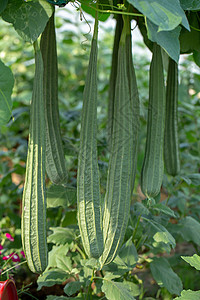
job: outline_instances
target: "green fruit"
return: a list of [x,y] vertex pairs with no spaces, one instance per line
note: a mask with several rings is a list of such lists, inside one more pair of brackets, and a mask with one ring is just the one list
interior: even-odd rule
[[80,144],[77,180],[77,202],[78,222],[83,245],[86,253],[90,257],[99,258],[103,250],[102,214],[101,209],[100,181],[98,163],[96,134],[97,136],[97,53],[98,55],[97,36],[98,24],[96,20],[94,34],[91,46],[91,50],[88,69],[85,84],[83,99],[83,103],[81,127]]
[[47,174],[51,181],[55,184],[66,184],[68,174],[66,169],[66,165],[61,135],[59,116],[58,99],[58,71],[57,60],[56,39],[54,19],[54,12],[48,22],[43,33],[42,33],[40,46],[43,59],[44,71],[43,75],[44,85],[43,92],[44,90],[44,96],[43,98],[45,111],[46,131],[46,170]]
[[166,109],[165,128],[164,151],[164,160],[167,173],[173,176],[175,176],[179,173],[180,169],[179,151],[178,132],[178,124],[177,126],[178,120],[178,66],[176,62],[169,57],[168,74],[167,78],[166,99]]
[[153,48],[153,55],[150,67],[149,95],[148,113],[147,128],[147,134],[145,152],[141,176],[141,187],[142,191],[147,198],[155,197],[159,194],[163,178],[164,167],[163,156],[164,137],[165,117],[165,90],[164,81],[163,64],[161,50],[160,46],[154,43]]
[[31,271],[35,273],[42,273],[47,266],[47,260],[48,256],[47,252],[46,229],[46,208],[45,185],[45,121],[43,99],[43,65],[42,56],[37,44],[37,42],[34,43],[35,53],[35,76],[34,80],[32,100],[31,104],[30,121],[28,148],[25,182],[23,194],[22,207],[22,225],[21,229],[22,233],[22,243],[25,254],[26,255],[27,263]]

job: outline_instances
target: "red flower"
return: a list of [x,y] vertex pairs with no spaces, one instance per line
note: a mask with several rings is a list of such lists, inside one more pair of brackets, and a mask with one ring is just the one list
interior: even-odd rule
[[3,259],[4,260],[8,260],[10,257],[10,255],[6,255],[8,256],[3,256],[2,260]]
[[22,251],[20,252],[23,257],[25,258],[25,255],[24,251]]
[[15,262],[20,262],[20,258],[18,254],[13,252],[14,253],[8,254],[10,255],[5,256],[1,259],[6,260],[7,260],[11,258],[12,261]]
[[6,233],[5,235],[7,239],[8,239],[13,242],[14,240],[14,238],[10,235],[12,234]]
[[0,250],[4,249],[3,248],[3,247],[0,243]]
[[20,258],[18,254],[17,253],[13,253],[10,255],[13,262],[20,262]]

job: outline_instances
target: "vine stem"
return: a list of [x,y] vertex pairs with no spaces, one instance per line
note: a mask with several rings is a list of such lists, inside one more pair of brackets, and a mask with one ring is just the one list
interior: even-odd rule
[[79,252],[84,260],[86,259],[86,257],[84,253],[77,244],[76,246],[75,244],[75,249]]
[[11,267],[0,274],[1,275],[2,275],[15,268],[25,263],[27,263],[27,261],[24,261],[16,265]]
[[141,216],[141,214],[140,214],[137,221],[134,231],[132,237],[132,241],[134,244],[134,239],[137,232],[138,227],[140,222]]
[[88,289],[86,300],[90,299],[88,298],[91,290],[91,286],[93,281],[95,277],[94,276],[94,268],[92,274],[90,281],[90,283]]
[[121,11],[113,10],[105,10],[97,8],[96,7],[85,4],[85,5],[91,7],[89,8],[93,8],[96,11],[103,13],[115,14],[119,14],[131,16],[144,17],[144,15],[140,13],[134,13]]

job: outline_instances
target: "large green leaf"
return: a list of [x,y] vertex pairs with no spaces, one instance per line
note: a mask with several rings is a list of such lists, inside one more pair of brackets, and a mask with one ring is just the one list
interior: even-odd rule
[[64,291],[68,296],[72,296],[74,294],[79,291],[82,285],[83,284],[79,281],[74,281],[67,283],[65,287],[64,286]]
[[180,294],[182,290],[183,289],[181,280],[180,279],[176,273],[174,273],[174,272],[170,266],[170,265],[166,258],[162,257],[156,258],[158,257],[155,257],[150,264],[151,271],[154,278],[159,286],[164,287],[171,293],[173,294],[180,295]]
[[0,13],[2,13],[5,9],[8,3],[8,0],[1,0],[0,5]]
[[57,185],[51,185],[49,189],[47,191],[47,208],[61,206],[66,208],[75,203],[77,198],[76,194],[76,190],[75,188],[70,186],[66,187]]
[[71,274],[73,267],[72,268],[72,263],[71,258],[63,255],[60,257],[57,256],[56,260],[57,264],[57,267],[62,270],[66,272],[67,273]]
[[200,223],[193,218],[189,216],[187,216],[179,222],[179,227],[177,228],[181,234],[184,240],[188,241],[192,241],[198,245],[200,245]]
[[199,300],[200,298],[200,291],[199,291],[184,290],[181,292],[181,296],[179,297],[177,297],[173,300]]
[[5,66],[1,60],[0,63],[0,126],[7,123],[9,120],[11,116],[12,112],[12,102],[11,97],[12,91],[14,84],[14,78],[12,73],[9,67]]
[[52,234],[48,236],[48,243],[53,243],[59,245],[63,245],[67,243],[71,243],[75,238],[74,230],[67,228],[58,227],[54,228],[48,228],[54,232]]
[[60,284],[65,281],[68,277],[69,275],[65,272],[61,270],[57,269],[50,269],[39,276],[37,282],[38,286],[37,290],[39,290],[44,286],[48,287],[52,286],[56,284]]
[[194,256],[181,256],[182,260],[183,259],[193,267],[194,267],[198,270],[200,270],[200,256],[196,254],[192,255]]
[[158,26],[158,30],[160,31],[164,30],[165,31],[172,30],[182,23],[183,26],[189,30],[189,25],[187,19],[183,10],[180,5],[179,0],[150,0],[146,1],[142,0],[129,0],[127,1],[131,4],[147,17],[148,19]]
[[126,285],[125,283],[112,281],[110,278],[105,276],[103,281],[102,290],[105,294],[106,298],[109,300],[114,300],[112,299],[119,300],[135,300],[130,285]]
[[181,5],[184,10],[199,10],[200,8],[200,1],[198,0],[180,0],[180,3]]
[[[101,10],[98,15],[98,19],[101,21],[105,21],[109,18],[110,14],[110,13],[103,12],[103,10],[107,10],[111,8],[109,8],[109,4],[110,4],[108,0],[101,0],[99,3],[99,10]],[[96,2],[94,2],[87,0],[83,0],[81,4],[81,8],[87,13],[91,15],[95,18],[96,10]]]
[[160,212],[166,215],[171,217],[176,218],[176,216],[173,210],[169,208],[169,207],[162,203],[158,203],[156,204],[153,206],[152,207],[152,208],[154,211],[158,211],[160,214]]
[[178,63],[180,52],[179,36],[181,28],[180,26],[179,26],[174,29],[170,31],[158,31],[158,26],[153,23],[148,19],[147,20],[148,38],[152,41],[157,43],[158,44],[167,52],[170,57]]
[[57,257],[66,256],[69,250],[69,248],[67,244],[63,245],[56,246],[54,245],[51,250],[48,254],[49,259],[48,260],[48,267],[55,268],[57,265]]
[[138,260],[138,256],[137,251],[135,247],[135,246],[132,241],[132,236],[122,247],[120,250],[119,254],[120,258],[124,261],[127,266],[131,266],[132,267],[136,264]]
[[25,41],[32,42],[36,41],[39,36],[43,31],[45,27],[48,20],[52,13],[52,6],[45,0],[39,0],[38,2],[34,1],[25,2],[17,1],[10,1],[7,6],[2,15],[2,18],[7,22],[12,23],[15,29],[18,33]]

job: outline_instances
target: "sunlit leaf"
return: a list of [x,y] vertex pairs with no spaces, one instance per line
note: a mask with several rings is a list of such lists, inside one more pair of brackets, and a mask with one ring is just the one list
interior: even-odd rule
[[158,26],[158,31],[162,31],[163,30],[165,31],[172,30],[182,23],[183,26],[189,30],[189,25],[183,9],[181,8],[179,0],[151,0],[147,1],[141,0],[128,0],[129,4],[130,3],[146,16],[153,23]]
[[181,292],[181,296],[179,297],[177,297],[173,300],[199,300],[200,298],[200,291],[199,291],[184,290]]
[[102,291],[104,292],[107,299],[110,300],[114,300],[112,299],[119,300],[135,300],[130,286],[125,284],[121,282],[117,282],[113,281],[108,278],[104,278],[102,287]]
[[200,270],[200,256],[196,254],[192,255],[194,256],[181,256],[182,260],[183,259],[193,267],[194,267],[198,270]]

